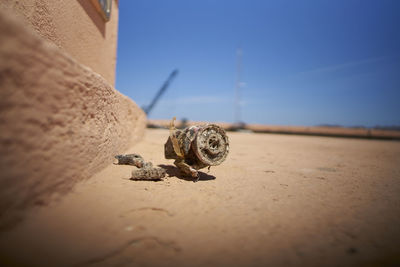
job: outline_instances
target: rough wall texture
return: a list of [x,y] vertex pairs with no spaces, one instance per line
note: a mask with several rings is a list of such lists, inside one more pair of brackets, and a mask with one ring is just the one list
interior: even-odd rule
[[0,225],[10,222],[10,218],[15,218],[15,211],[36,204],[42,204],[48,201],[51,194],[68,190],[78,181],[89,177],[113,161],[113,156],[125,150],[143,135],[145,124],[145,114],[135,103],[115,90],[105,79],[77,62],[52,44],[44,40],[13,17],[0,11],[0,191]]
[[44,38],[56,44],[58,47],[67,52],[79,62],[91,68],[97,73],[101,75],[112,85],[114,85],[115,79],[116,56],[117,40],[118,16],[118,1],[113,1],[112,10],[110,21],[106,23],[96,9],[92,2],[88,0],[22,0],[0,0],[0,9],[13,14],[27,26],[31,27]]

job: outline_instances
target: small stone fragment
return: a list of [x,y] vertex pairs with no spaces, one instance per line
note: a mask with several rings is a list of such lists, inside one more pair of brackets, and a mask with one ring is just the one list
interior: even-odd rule
[[163,180],[166,174],[166,173],[165,169],[158,167],[146,167],[144,168],[140,168],[132,171],[132,177],[129,179],[134,180]]
[[145,162],[143,158],[138,154],[127,154],[125,155],[116,155],[115,157],[118,161],[117,165],[131,165],[141,168],[144,166]]
[[166,175],[166,171],[162,168],[152,166],[154,165],[150,162],[145,162],[142,156],[138,154],[127,154],[125,155],[116,155],[115,157],[118,161],[118,165],[129,165],[136,166],[138,169],[133,170],[131,180],[152,180],[154,181],[159,180],[163,180]]

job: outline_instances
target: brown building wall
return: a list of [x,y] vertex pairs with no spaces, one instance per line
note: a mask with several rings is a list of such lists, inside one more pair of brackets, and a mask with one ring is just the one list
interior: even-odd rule
[[117,44],[118,16],[118,0],[113,0],[110,20],[107,23],[90,0],[0,0],[0,8],[7,13],[12,13],[22,22],[32,28],[43,37],[52,42],[65,51],[82,64],[87,66],[104,77],[111,85],[115,85],[116,52]]
[[106,166],[112,163],[116,154],[122,153],[129,147],[141,139],[144,133],[146,118],[145,114],[132,100],[116,91],[113,87],[114,81],[118,10],[117,1],[113,2],[113,8],[110,21],[106,23],[90,1],[60,0],[0,0],[0,229],[11,227],[24,217],[27,209],[39,205],[46,205],[52,201],[53,197],[69,192],[75,183],[89,178]]

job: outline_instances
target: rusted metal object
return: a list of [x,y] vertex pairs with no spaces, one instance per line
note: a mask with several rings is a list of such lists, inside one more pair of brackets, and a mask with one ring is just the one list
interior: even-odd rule
[[192,177],[197,181],[199,177],[197,170],[207,167],[220,165],[226,158],[229,152],[229,140],[224,130],[216,124],[208,124],[188,127],[182,130],[178,130],[174,126],[175,117],[170,124],[170,135],[164,146],[165,158],[168,159],[175,159],[174,163],[181,171],[184,175]]

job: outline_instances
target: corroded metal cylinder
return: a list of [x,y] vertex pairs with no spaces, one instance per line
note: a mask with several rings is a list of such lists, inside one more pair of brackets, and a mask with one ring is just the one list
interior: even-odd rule
[[170,135],[164,147],[165,149],[165,159],[175,159],[174,164],[186,175],[198,178],[198,174],[197,170],[207,167],[220,165],[226,158],[229,152],[229,140],[224,130],[219,126],[214,124],[210,124],[188,127],[182,130],[175,129],[172,121],[170,129]]

